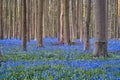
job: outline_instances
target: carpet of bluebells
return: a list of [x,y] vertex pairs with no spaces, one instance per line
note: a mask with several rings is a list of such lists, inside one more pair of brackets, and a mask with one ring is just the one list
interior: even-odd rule
[[12,39],[10,40],[0,40],[0,49],[1,49],[4,56],[4,57],[0,59],[0,80],[120,80],[120,52],[119,54],[120,48],[120,41],[118,40],[113,40],[113,39],[108,41],[108,47],[109,57],[107,58],[102,57],[98,58],[96,58],[92,57],[92,54],[94,46],[94,38],[90,39],[90,51],[88,52],[84,51],[83,48],[83,43],[80,43],[79,40],[75,40],[75,45],[67,46],[69,45],[51,45],[51,42],[57,43],[55,42],[59,41],[55,38],[45,38],[44,40],[43,38],[44,47],[37,48],[36,46],[36,42],[35,40],[31,40],[31,41],[27,43],[27,51],[23,51],[21,48],[21,40]]

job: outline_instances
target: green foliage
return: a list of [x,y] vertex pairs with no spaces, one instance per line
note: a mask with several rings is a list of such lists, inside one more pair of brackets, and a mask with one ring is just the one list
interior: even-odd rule
[[5,56],[1,57],[0,58],[0,62],[4,62],[8,60],[9,59]]
[[119,72],[115,75],[118,77],[120,77],[120,72]]

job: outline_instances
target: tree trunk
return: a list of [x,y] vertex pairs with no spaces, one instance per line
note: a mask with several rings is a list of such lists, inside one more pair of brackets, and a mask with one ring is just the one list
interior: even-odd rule
[[2,17],[3,15],[2,14],[2,10],[3,6],[2,3],[3,5],[3,0],[0,0],[0,39],[3,39],[3,22]]
[[49,32],[47,28],[48,28],[48,20],[49,20],[48,16],[48,12],[49,8],[48,10],[49,6],[49,1],[47,0],[45,0],[44,5],[44,37],[49,37],[48,32]]
[[118,26],[117,33],[119,39],[120,37],[120,0],[118,0]]
[[84,33],[84,50],[89,50],[90,45],[89,38],[89,27],[90,23],[91,9],[91,0],[87,0],[86,3],[86,16],[85,20]]
[[26,29],[27,33],[27,40],[29,43],[30,39],[30,9],[29,11],[30,5],[30,0],[25,0],[27,1],[26,4],[27,2],[26,7],[26,18],[27,16],[26,20],[27,30]]
[[80,37],[78,38],[80,38],[80,42],[84,41],[83,40],[83,0],[78,0],[78,5],[77,3],[78,8],[77,6],[78,11],[77,16],[78,16],[77,27],[79,30],[78,29],[79,32],[78,33]]
[[70,0],[73,2],[71,3],[72,9],[72,24],[73,22],[72,31],[72,36],[71,34],[72,38],[72,42],[74,42],[74,38],[75,39],[77,34],[75,33],[77,33],[76,24],[77,20],[76,22],[76,0]]
[[22,32],[23,30],[22,39],[22,47],[25,52],[26,50],[27,37],[26,32],[27,28],[26,21],[26,0],[25,0],[21,3],[23,4],[23,9],[24,13],[23,16],[24,14],[23,19],[23,23]]
[[65,18],[64,31],[64,43],[70,45],[71,45],[70,38],[70,32],[69,19],[69,0],[65,0]]
[[[3,32],[2,23],[2,0],[0,0],[0,39],[3,39],[3,33],[2,30]],[[2,57],[2,54],[0,50],[0,57]]]
[[74,14],[73,13],[73,9],[72,0],[70,0],[70,2],[69,7],[70,5],[69,10],[69,19],[70,31],[70,41],[73,42],[74,40],[74,35],[75,37],[74,32],[73,26],[74,27],[76,27],[72,24],[74,24],[73,21],[76,22],[72,19],[74,18],[75,19],[73,15],[76,15]]
[[61,10],[60,12],[61,9],[60,0],[58,0],[57,3],[58,6],[57,7],[58,11],[57,9],[57,28],[58,26],[57,30],[58,32],[57,33],[57,37],[60,42],[60,14]]
[[107,49],[107,10],[106,1],[108,0],[94,0],[94,13],[95,17],[94,15],[95,21],[95,35],[94,50],[93,54],[95,57],[104,56],[104,57],[108,56]]
[[38,21],[39,19],[39,26],[37,26],[37,47],[42,47],[43,45],[43,40],[42,42],[43,34],[43,0],[38,0],[39,9],[38,7],[39,18]]
[[60,43],[63,39],[63,30],[65,22],[64,19],[65,15],[64,11],[65,5],[65,0],[61,0],[61,7],[60,20]]

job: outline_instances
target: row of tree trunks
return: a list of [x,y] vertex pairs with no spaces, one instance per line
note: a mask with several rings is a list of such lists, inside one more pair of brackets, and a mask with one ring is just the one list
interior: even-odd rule
[[[20,22],[19,18],[20,20],[20,13],[19,13],[21,9],[20,10],[20,5],[18,4],[22,1],[20,0],[16,1],[16,0],[7,1],[7,4],[6,1],[6,0],[2,2],[6,4],[1,4],[3,5],[3,18],[5,17],[7,18],[3,19],[3,24],[4,28],[3,33],[4,37],[9,38],[13,37],[14,38],[21,38],[21,30],[19,26],[21,26]],[[44,11],[46,9],[46,11],[43,12],[46,13],[48,15],[48,14],[50,10],[51,15],[50,13],[49,16],[53,16],[54,19],[49,19],[48,20],[48,16],[46,17],[45,15],[47,21],[45,23],[45,19],[44,17],[44,21],[43,23],[49,24],[53,26],[48,27],[50,26],[45,27],[48,29],[46,31],[43,27],[44,33],[43,35],[47,37],[50,36],[55,37],[59,34],[60,35],[58,31],[57,33],[57,28],[59,32],[58,26],[60,25],[56,26],[58,21],[59,22],[61,22],[56,20],[61,20],[57,17],[56,16],[60,10],[58,9],[56,8],[58,8],[60,7],[56,7],[57,2],[60,2],[57,4],[61,4],[59,3],[61,2],[52,0],[49,2],[50,1],[46,1],[47,4],[46,4],[48,7],[47,8],[45,6]],[[83,14],[82,16],[80,19],[81,13],[79,11],[83,12],[82,10],[84,9],[82,5],[86,5],[84,4],[83,4],[82,0],[73,1],[71,0],[72,1],[70,7],[72,7],[71,11],[73,15],[74,15],[72,19],[73,23],[73,25],[75,25],[77,26],[71,26],[70,29],[71,30],[73,31],[70,31],[71,37],[72,40],[70,41],[74,41],[74,37],[76,40],[76,35],[78,39],[79,37],[81,41],[83,38],[82,39],[83,33],[83,28],[79,26],[78,25],[83,23],[77,19],[83,20],[81,19],[83,16]],[[27,5],[28,8],[27,9],[28,13],[27,11],[28,16],[27,19],[29,16],[29,21],[27,20],[29,27],[30,28],[27,28],[28,41],[31,39],[29,38],[35,39],[34,37],[35,33],[34,35],[36,29],[35,26],[34,27],[36,21],[34,20],[36,15],[35,14],[35,7],[36,1],[30,0]],[[117,22],[116,17],[114,12],[114,16],[113,19],[109,19],[115,24],[111,24],[115,27],[110,27],[112,28],[110,28],[112,32],[112,34],[110,34],[114,37],[117,37],[119,33],[118,28],[114,26],[117,25]],[[109,4],[115,7],[110,7],[112,8],[111,10],[112,12],[113,8],[117,14],[117,9],[114,9],[115,8],[117,1],[118,0],[110,0],[112,1],[107,1],[111,3]],[[90,34],[91,32],[90,37],[93,37],[93,32],[94,34],[93,28],[90,28]],[[50,4],[51,6],[52,4],[52,8],[51,9],[54,9],[52,11],[49,9]],[[8,14],[6,17],[6,12],[8,12]],[[50,33],[51,29],[51,27],[53,31],[51,32]],[[11,12],[9,8],[11,7]],[[32,19],[32,21],[30,17],[34,18]],[[31,29],[31,27],[32,23],[33,25]],[[31,7],[33,8],[31,11]],[[74,3],[78,2],[77,3],[77,4]],[[56,12],[56,9],[58,10]],[[32,15],[30,14],[31,12],[32,14]],[[93,22],[90,23],[93,24]],[[113,1],[113,4],[111,4],[112,3]],[[50,22],[48,21],[50,20]],[[79,29],[80,28],[82,29]],[[7,29],[9,30],[6,30]],[[5,30],[7,31],[4,31]],[[13,36],[10,36],[11,35]]]
[[[3,28],[3,32],[4,38],[21,38],[21,26],[20,22],[21,18],[20,14],[21,12],[21,8],[20,4],[21,0],[13,0],[9,1],[7,0],[3,0],[3,6],[2,10],[3,16],[3,23],[2,21]],[[60,35],[59,28],[60,24],[58,25],[56,24],[60,22],[61,21],[58,21],[60,17],[56,17],[60,14],[57,12],[61,10],[57,9],[61,7],[58,5],[61,5],[59,1],[57,0],[52,0],[48,1],[45,1],[46,6],[44,9],[44,13],[47,13],[42,16],[44,16],[44,20],[43,25],[47,25],[45,29],[45,27],[43,27],[44,32],[43,36],[48,37],[57,37],[55,36]],[[74,25],[70,27],[70,31],[71,39],[72,43],[76,38],[80,38],[80,41],[84,40],[83,39],[83,31],[84,31],[83,27],[80,27],[80,25],[82,25],[84,21],[84,17],[85,17],[83,13],[85,8],[84,9],[85,4],[84,1],[86,0],[71,0],[71,5],[69,5],[71,9],[70,12],[72,13],[71,17],[70,17],[73,24],[72,25]],[[29,28],[27,28],[27,36],[28,34],[27,41],[29,41],[32,37],[32,39],[36,39],[36,32],[34,31],[38,30],[36,28],[37,24],[38,26],[37,22],[37,18],[38,18],[36,13],[38,12],[35,7],[37,3],[36,2],[38,1],[28,0],[27,1],[27,13],[25,14],[29,15],[27,17],[27,26],[28,24]],[[109,25],[109,33],[111,29],[112,34],[111,32],[110,34],[112,39],[112,37],[120,38],[119,37],[119,27],[114,27],[118,25],[118,22],[116,18],[117,12],[117,7],[116,9],[114,8],[118,6],[117,5],[117,0],[111,0],[107,2],[109,2],[109,6],[111,6],[109,10],[110,14],[109,16],[113,16],[110,20],[111,20],[110,22],[111,28]],[[90,33],[90,37],[93,37],[94,29],[92,26],[94,26],[93,22],[90,22]],[[114,16],[112,14],[114,13]],[[48,19],[51,18],[53,19]],[[50,9],[49,7],[50,5]],[[32,7],[32,11],[31,9]],[[71,24],[71,22],[69,23]],[[46,8],[46,11],[45,9]],[[9,14],[6,14],[7,13]],[[83,21],[80,21],[81,20]]]
[[[31,0],[27,0],[21,1],[23,0],[18,0],[21,4],[19,5],[17,1],[17,0],[11,0],[12,1],[4,0],[0,0],[0,12],[1,10],[0,17],[0,39],[7,38],[11,38],[11,37],[15,38],[22,37],[23,44],[22,42],[23,51],[24,50],[26,50],[26,45],[27,41],[31,40],[33,34],[33,38],[37,40],[37,47],[39,47],[43,46],[43,44],[42,40],[43,36],[50,37],[58,37],[60,41],[64,40],[64,43],[70,45],[72,41],[73,42],[75,38],[79,36],[81,42],[83,39],[83,31],[84,33],[84,48],[85,50],[89,49],[89,34],[90,18],[91,0],[88,0],[87,3],[86,15],[84,29],[83,26],[83,5],[83,0],[62,0],[58,1],[54,0],[35,0],[37,1]],[[95,43],[94,56],[99,56],[104,55],[102,56],[107,56],[107,47],[106,49],[107,43],[107,37],[108,37],[106,32],[107,32],[107,8],[106,9],[107,0],[94,0],[94,7],[95,27]],[[114,12],[115,12],[113,20],[110,21],[113,22],[114,22],[113,28],[111,25],[111,30],[114,29],[113,33],[115,34],[114,37],[117,38],[115,37],[119,38],[119,29],[120,27],[116,25],[120,22],[119,17],[119,7],[120,6],[116,5],[117,1],[118,0],[114,1],[114,0],[110,2],[114,2],[113,6],[119,6],[118,7],[118,14],[117,11],[117,7]],[[43,11],[43,7],[45,8]],[[22,31],[22,35],[20,34]],[[118,17],[118,20],[117,19],[116,17]],[[117,31],[117,32],[114,31],[118,30]],[[99,47],[102,46],[102,48]],[[56,8],[57,5],[57,10]],[[77,1],[77,5],[76,3]]]

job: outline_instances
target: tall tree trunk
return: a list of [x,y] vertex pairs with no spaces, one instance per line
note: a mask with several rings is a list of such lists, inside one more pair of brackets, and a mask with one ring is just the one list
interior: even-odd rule
[[43,1],[45,0],[38,0],[39,10],[38,9],[39,16],[39,20],[38,18],[39,22],[39,26],[37,26],[37,47],[42,47],[43,45],[43,40],[42,42],[43,34]]
[[35,40],[37,40],[37,27],[39,26],[38,23],[38,0],[36,0],[35,3]]
[[8,37],[8,1],[6,0],[4,0],[6,5],[5,8],[6,12],[5,10],[5,29],[4,27],[5,30],[5,34],[7,39]]
[[72,6],[71,4],[72,8],[72,20],[73,24],[72,29],[72,36],[71,34],[72,38],[72,42],[74,42],[74,38],[75,39],[77,34],[75,33],[77,33],[76,24],[76,0],[72,0]]
[[3,5],[1,4],[3,4],[3,0],[0,0],[0,39],[3,39],[3,22],[2,18],[3,14],[2,16]]
[[31,4],[32,2],[32,9],[31,7],[32,11],[31,9],[32,13],[32,39],[35,39],[35,2],[36,1],[32,0]]
[[91,9],[91,0],[87,0],[86,3],[86,16],[85,20],[84,33],[84,50],[89,50],[90,45],[89,38],[89,27],[90,23]]
[[118,33],[118,38],[120,38],[120,0],[118,0],[118,19],[117,17],[118,21],[118,28],[117,31],[118,29],[117,33],[118,31],[117,35]]
[[113,5],[114,10],[113,8],[114,12],[113,22],[114,24],[113,23],[114,30],[114,38],[117,39],[117,17],[118,13],[117,10],[117,6],[116,6],[118,2],[116,1],[118,0],[114,0],[113,2],[114,6]]
[[79,39],[80,37],[80,42],[84,41],[83,40],[83,0],[78,0],[77,4],[78,2],[77,7],[78,5],[77,10],[78,8],[77,17],[78,15],[77,28],[79,29],[78,32],[79,30],[78,35],[80,36]]
[[94,0],[94,13],[95,17],[94,15],[95,19],[95,35],[94,50],[93,54],[95,57],[104,56],[104,57],[108,56],[107,49],[107,32],[106,34],[107,30],[107,14],[106,1],[108,0]]
[[58,32],[57,33],[57,37],[60,42],[60,14],[61,10],[60,12],[61,9],[60,0],[58,0],[57,3],[58,6],[57,7],[58,11],[57,9],[57,26],[58,26],[57,30]]
[[45,0],[44,5],[44,37],[48,37],[49,36],[48,33],[49,32],[47,28],[48,28],[48,20],[49,20],[48,16],[48,12],[49,8],[48,10],[49,6],[49,1],[47,0]]
[[[74,26],[75,20],[74,22],[75,18],[75,13],[73,11],[76,9],[73,9],[73,3],[72,5],[73,0],[70,0],[69,7],[70,5],[69,10],[69,19],[70,31],[70,41],[73,42],[74,40],[74,35],[75,37],[74,33],[75,29],[74,31],[75,24]],[[73,18],[74,18],[74,19],[73,20]]]
[[[20,29],[21,33],[23,33],[22,29],[23,27],[22,28],[23,24],[23,16],[24,18],[23,13],[23,2],[24,1],[20,0]],[[20,34],[20,39],[22,39],[22,34]],[[13,29],[12,30],[13,32]]]
[[30,0],[26,0],[26,4],[27,2],[26,7],[26,18],[27,16],[26,20],[27,30],[26,29],[27,33],[27,41],[30,41],[29,33],[30,25],[30,21],[29,14],[30,16],[29,11],[29,6],[30,8],[29,4],[30,6]]
[[26,19],[26,0],[25,0],[21,3],[23,4],[23,10],[24,12],[23,16],[24,14],[23,18],[23,22],[22,31],[23,31],[22,36],[22,46],[23,50],[27,51],[26,50],[27,37],[26,30],[27,30]]
[[9,27],[8,34],[8,38],[11,39],[10,33],[11,35],[10,31],[11,32],[10,19],[10,15],[11,15],[10,11],[11,7],[10,1],[8,1],[8,29]]
[[65,0],[65,22],[64,26],[65,24],[64,29],[64,43],[70,45],[71,44],[70,39],[70,32],[69,19],[69,0]]
[[64,19],[65,15],[64,11],[65,5],[65,0],[61,0],[61,7],[60,20],[60,41],[64,40],[63,39],[63,30],[65,22]]

